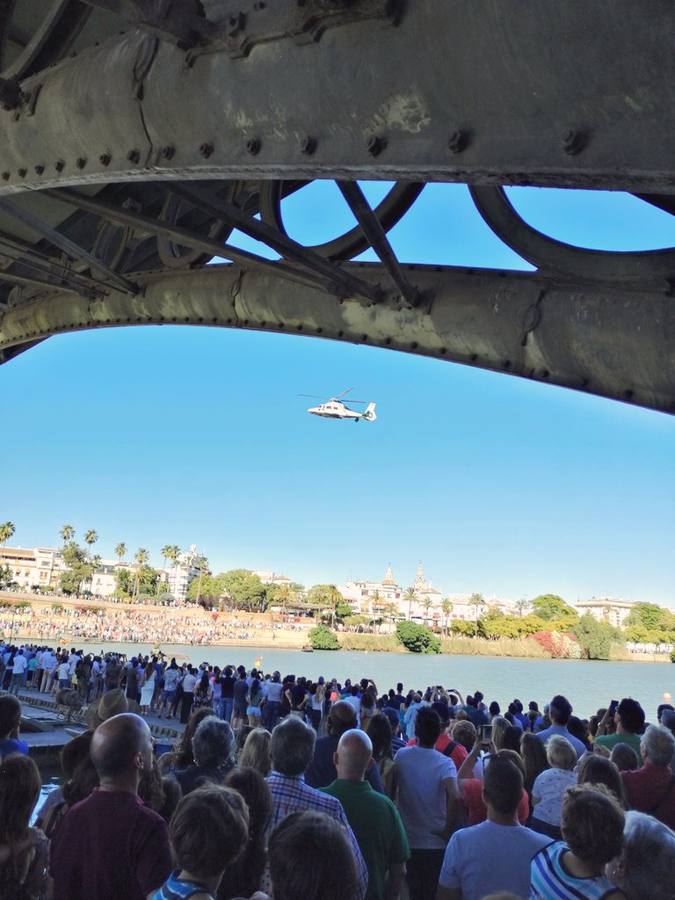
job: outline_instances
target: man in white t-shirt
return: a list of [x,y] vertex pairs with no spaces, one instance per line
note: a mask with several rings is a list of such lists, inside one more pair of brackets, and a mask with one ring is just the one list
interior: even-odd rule
[[447,841],[454,829],[457,815],[458,796],[456,767],[451,759],[433,748],[441,732],[441,722],[437,712],[430,707],[424,706],[417,711],[416,728],[417,745],[401,748],[395,755],[395,781],[398,791],[398,808],[405,827],[411,852],[406,875],[411,900],[428,900],[435,896]]
[[25,686],[25,675],[27,668],[27,660],[22,647],[16,653],[14,657],[12,669],[12,677],[9,689],[10,693],[18,693],[19,689]]
[[496,892],[509,892],[524,900],[529,897],[531,859],[538,851],[551,842],[550,837],[534,832],[518,823],[517,812],[523,789],[522,772],[510,761],[497,756],[492,758],[485,770],[483,786],[483,797],[487,807],[487,820],[477,825],[457,831],[452,837],[446,849],[435,900],[478,900]]

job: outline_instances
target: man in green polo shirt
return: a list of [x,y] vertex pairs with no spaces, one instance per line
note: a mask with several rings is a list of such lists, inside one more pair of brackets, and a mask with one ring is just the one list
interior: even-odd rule
[[405,863],[410,854],[406,833],[396,807],[386,796],[375,791],[363,778],[372,758],[372,744],[366,733],[358,729],[350,729],[341,736],[334,759],[338,777],[332,784],[322,790],[340,800],[368,867],[369,879],[366,900],[399,900],[405,871]]

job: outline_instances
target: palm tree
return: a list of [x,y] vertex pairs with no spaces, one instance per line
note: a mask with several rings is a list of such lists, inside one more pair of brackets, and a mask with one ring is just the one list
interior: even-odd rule
[[429,617],[429,611],[432,605],[432,602],[428,596],[423,599],[422,605],[424,609],[424,621],[426,622]]
[[198,580],[196,602],[199,605],[203,575],[208,569],[208,561],[205,556],[201,555],[195,558],[192,563],[193,567],[197,569],[199,573]]
[[66,524],[60,530],[60,535],[63,541],[64,545],[73,540],[75,534],[75,530],[72,525]]
[[0,545],[5,546],[7,540],[8,540],[14,535],[15,531],[15,525],[11,521],[7,521],[7,522],[0,524]]
[[473,606],[475,611],[475,620],[477,625],[480,616],[480,611],[486,606],[486,602],[482,594],[478,592],[471,593],[469,600],[469,605]]
[[[181,552],[179,545],[168,545],[161,550],[165,554],[165,558],[174,563],[174,592],[177,593],[178,575],[177,571]],[[177,602],[177,598],[175,598],[175,602]]]
[[417,599],[417,595],[415,587],[408,587],[404,593],[403,599],[408,602],[408,619],[410,620],[412,617],[412,605]]
[[117,556],[120,564],[124,558],[126,554],[127,550],[126,544],[124,542],[120,542],[115,546],[114,551],[115,555]]
[[448,626],[449,618],[452,612],[453,606],[452,601],[447,597],[442,600],[441,607],[445,622],[444,629],[447,637],[448,631]]
[[162,547],[161,552],[160,550],[163,560],[163,568],[166,569],[166,565],[167,559],[171,557],[172,546],[167,544]]
[[140,584],[140,573],[142,568],[146,566],[149,560],[149,554],[146,548],[140,548],[135,554],[134,559],[136,564],[135,583],[135,592],[134,592],[136,600],[138,599]]
[[90,547],[98,540],[98,535],[95,529],[90,529],[86,531],[84,538],[85,543]]

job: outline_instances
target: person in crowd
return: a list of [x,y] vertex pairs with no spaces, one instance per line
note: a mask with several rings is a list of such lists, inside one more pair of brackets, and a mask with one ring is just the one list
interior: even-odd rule
[[651,725],[646,730],[640,741],[641,768],[635,771],[623,771],[621,775],[629,807],[653,816],[670,828],[675,830],[675,776],[671,767],[673,763],[675,750],[675,736],[664,726]]
[[618,743],[625,743],[632,747],[636,753],[640,753],[640,736],[644,730],[645,720],[645,713],[639,703],[631,698],[624,698],[619,703],[614,714],[613,720],[615,727],[614,733],[607,733],[607,725],[610,718],[611,709],[608,709],[599,724],[594,741],[594,747],[604,747],[610,751]]
[[416,717],[419,711],[423,706],[422,695],[418,693],[414,693],[409,704],[406,707],[403,718],[403,725],[406,737],[410,740],[416,737]]
[[234,735],[229,724],[216,716],[210,715],[201,721],[195,731],[192,741],[194,764],[186,768],[176,770],[174,774],[180,785],[184,796],[205,782],[218,784],[223,783],[227,774],[235,766],[234,751]]
[[180,671],[174,657],[171,662],[164,672],[163,679],[163,685],[159,704],[158,713],[159,717],[163,717],[172,718],[171,711],[174,704],[178,682],[180,678]]
[[141,713],[148,714],[151,710],[153,697],[155,690],[157,673],[153,662],[148,662],[143,672],[141,684],[140,697],[140,703]]
[[266,862],[265,836],[272,812],[272,800],[270,791],[264,778],[259,772],[251,768],[235,768],[228,774],[225,785],[240,793],[246,804],[249,815],[248,839],[243,852],[228,867],[218,890],[218,900],[229,900],[240,897],[249,897],[260,888]]
[[241,725],[236,733],[235,748],[235,757],[238,763],[243,751],[247,739],[249,735],[253,730],[252,726],[245,724]]
[[607,864],[605,872],[610,882],[620,890],[627,900],[673,900],[673,874],[675,870],[675,832],[651,816],[635,811],[630,811],[625,815],[624,838],[621,854]]
[[12,662],[12,675],[8,692],[18,694],[20,689],[25,688],[28,664],[27,658],[24,652],[24,648],[20,646],[15,653]]
[[[316,740],[313,757],[311,762],[305,774],[305,780],[308,785],[317,788],[324,787],[333,782],[337,776],[334,759],[340,737],[345,731],[357,728],[357,719],[353,706],[345,701],[339,701],[332,705],[327,721],[327,735]],[[366,778],[373,788],[377,791],[384,792],[384,788],[378,767],[373,761],[368,768]]]
[[502,739],[502,750],[509,750],[519,755],[520,751],[520,740],[523,733],[523,729],[515,725],[509,725],[505,730]]
[[341,734],[335,757],[337,780],[321,790],[336,798],[341,802],[367,865],[369,876],[366,900],[398,900],[403,882],[406,862],[410,855],[407,837],[398,812],[390,799],[374,790],[365,779],[365,773],[372,759],[372,744],[367,734],[361,730],[353,729]]
[[266,728],[256,727],[248,734],[242,751],[238,759],[239,766],[252,768],[259,772],[263,778],[267,777],[272,768],[271,749],[271,734]]
[[267,780],[271,793],[273,806],[271,827],[275,826],[287,816],[294,812],[308,810],[323,812],[331,816],[345,828],[353,853],[358,875],[359,889],[355,896],[363,900],[367,891],[368,872],[356,839],[350,827],[341,804],[336,798],[327,795],[305,783],[304,775],[313,757],[316,735],[313,729],[296,716],[289,716],[274,728],[271,745],[273,769]]
[[525,772],[524,785],[531,802],[532,787],[538,775],[549,768],[549,765],[546,753],[546,747],[536,735],[528,731],[524,731],[521,736],[520,745],[520,754],[523,761]]
[[99,776],[100,786],[68,812],[52,842],[50,866],[54,900],[89,900],[101,896],[101,885],[105,885],[106,897],[144,900],[164,883],[173,868],[167,825],[158,814],[145,806],[137,794],[142,773],[152,765],[153,746],[150,731],[144,720],[135,714],[125,713],[107,720],[95,731],[91,745],[91,757]]
[[90,729],[95,730],[100,724],[113,716],[129,711],[129,703],[123,690],[116,688],[105,692],[98,702],[90,704],[87,708],[85,714],[85,719]]
[[194,693],[197,682],[196,670],[189,663],[185,673],[180,681],[182,692],[180,703],[180,723],[187,724],[192,709],[194,697]]
[[359,896],[360,886],[357,870],[349,842],[338,822],[329,816],[316,810],[308,810],[291,814],[279,823],[271,834],[269,842],[269,858],[274,900],[343,900]]
[[193,708],[208,707],[213,713],[213,688],[210,682],[209,673],[205,667],[201,673],[197,672],[198,679],[194,689],[193,704]]
[[405,827],[411,852],[406,875],[411,900],[426,900],[434,895],[437,884],[446,843],[455,827],[458,813],[457,770],[452,760],[433,748],[441,732],[440,718],[434,710],[423,706],[417,713],[415,727],[418,745],[401,748],[395,756],[395,784],[398,797],[398,808]]
[[361,696],[361,700],[360,717],[361,717],[360,726],[366,732],[370,721],[377,711],[377,701],[376,694],[373,688],[369,684],[363,692]]
[[623,900],[624,896],[609,880],[605,874],[606,865],[620,855],[623,842],[624,812],[611,794],[602,788],[586,785],[569,788],[566,793],[562,813],[562,842],[551,843],[536,854],[531,862],[531,900],[565,900],[577,898]]
[[[449,707],[446,703],[437,703],[432,704],[432,708],[436,710],[441,720],[441,733],[435,744],[435,749],[452,759],[457,769],[462,765],[468,754],[464,746],[458,741],[454,739],[450,733],[451,729],[451,723]],[[413,738],[406,743],[409,745],[416,745],[417,739]]]
[[257,678],[254,678],[249,689],[247,696],[247,704],[246,713],[249,725],[254,729],[261,726],[262,717],[261,707],[264,698],[261,681]]
[[[476,777],[475,766],[484,747],[483,741],[477,739],[476,744],[458,771],[458,783],[460,799],[465,810],[467,825],[472,826],[486,820],[488,812],[483,795],[483,779]],[[491,741],[488,746],[489,763],[496,759],[508,760],[518,768],[524,781],[525,775],[524,763],[517,752],[507,749],[497,751],[494,745]],[[517,817],[520,824],[526,824],[530,816],[530,803],[527,791],[523,790],[517,810]]]
[[[61,785],[50,791],[37,811],[35,825],[47,833],[47,818],[52,816],[52,811],[55,807],[64,806],[64,788],[72,780],[79,765],[85,761],[90,761],[90,747],[93,731],[88,730],[74,737],[63,746],[60,755]],[[96,774],[96,785],[99,779]],[[77,799],[83,799],[86,794]]]
[[[392,746],[392,731],[390,719],[385,714],[377,714],[370,718],[367,731],[368,736],[372,744],[372,753],[373,761],[377,765],[383,785],[385,793],[390,799],[394,799],[394,768]],[[392,710],[396,717],[398,723],[398,718],[396,712]]]
[[278,722],[281,707],[283,688],[279,671],[275,671],[271,679],[268,683],[266,701],[263,707],[263,723],[270,733]]
[[583,755],[577,766],[577,780],[578,784],[604,785],[613,795],[622,807],[626,809],[625,793],[620,773],[615,764],[605,757],[592,753]]
[[249,687],[247,680],[246,671],[242,665],[237,668],[237,677],[233,685],[233,700],[232,727],[236,732],[240,726],[246,722],[246,716],[247,698]]
[[391,707],[383,707],[382,713],[389,721],[392,736],[391,745],[392,757],[402,747],[407,744],[403,739],[401,733],[401,725],[399,711]]
[[498,750],[504,749],[504,736],[510,725],[509,721],[504,716],[499,715],[492,718],[491,722],[492,728],[492,741],[497,751]]
[[29,750],[27,743],[20,739],[21,704],[17,698],[9,693],[0,697],[0,761],[13,754],[28,754]]
[[174,750],[163,754],[159,760],[159,767],[162,774],[168,773],[194,765],[194,760],[192,740],[195,732],[201,722],[213,714],[209,708],[200,708],[193,712]]
[[61,790],[61,800],[48,807],[43,813],[42,809],[36,818],[36,825],[41,828],[50,840],[54,838],[64,819],[69,810],[82,800],[86,799],[99,784],[99,777],[90,754],[91,743],[93,736],[93,732],[86,732],[69,742],[76,746],[70,754],[70,764],[75,763],[71,773]]
[[[125,667],[126,685],[126,694],[127,700],[137,704],[140,698],[138,663],[136,657],[133,657],[129,664]],[[69,662],[72,657],[71,655]]]
[[550,843],[549,838],[532,831],[519,823],[518,810],[524,791],[523,777],[519,768],[508,758],[495,756],[486,768],[482,789],[484,803],[487,809],[487,820],[456,832],[451,838],[445,852],[436,895],[437,900],[480,900],[492,891],[512,891],[516,897],[525,898],[529,895],[530,873],[530,862],[534,854]]
[[462,746],[466,750],[467,754],[471,752],[476,741],[477,735],[477,731],[474,725],[468,720],[456,720],[452,726],[450,732],[451,738]]
[[569,732],[580,741],[585,746],[585,751],[589,751],[592,747],[590,739],[589,728],[589,724],[588,720],[582,719],[571,714],[567,725]]
[[587,749],[583,743],[569,731],[568,726],[569,719],[572,713],[572,706],[568,700],[563,695],[555,695],[550,703],[548,713],[551,721],[551,725],[537,733],[538,738],[546,743],[550,737],[555,735],[565,737],[574,748],[579,759]]
[[182,798],[171,821],[170,830],[171,842],[177,867],[169,876],[164,884],[153,896],[152,900],[177,900],[184,897],[193,900],[215,900],[218,889],[229,864],[238,858],[245,847],[248,837],[249,814],[245,803],[239,792],[220,785],[212,785],[196,789],[188,796]]
[[634,771],[639,767],[640,763],[638,755],[632,747],[625,743],[616,743],[612,749],[610,754],[610,758],[620,771]]
[[566,789],[578,783],[575,771],[577,760],[575,748],[566,738],[558,734],[553,734],[546,743],[547,758],[550,768],[541,773],[535,780],[532,790],[532,800],[533,808],[531,822],[531,828],[556,840],[560,840],[561,836],[560,828],[563,799]]
[[42,900],[46,895],[48,871],[49,841],[40,830],[30,827],[30,818],[40,793],[41,781],[37,766],[28,756],[15,754],[4,758],[0,763],[0,897],[15,900]]

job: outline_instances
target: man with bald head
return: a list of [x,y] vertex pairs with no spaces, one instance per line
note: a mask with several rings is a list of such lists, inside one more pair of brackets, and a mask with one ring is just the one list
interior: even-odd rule
[[151,769],[153,758],[152,736],[142,717],[124,712],[107,720],[96,729],[92,739],[90,753],[99,777],[99,787],[68,811],[52,841],[50,871],[54,884],[54,900],[144,900],[164,883],[173,868],[167,825],[159,815],[145,806],[138,796],[138,786],[143,773]]
[[377,793],[364,778],[367,768],[372,762],[372,744],[367,734],[359,729],[349,729],[340,736],[334,756],[337,779],[322,791],[340,800],[368,867],[369,877],[366,900],[399,900],[405,871],[405,864],[410,855],[406,833],[396,807],[384,794]]
[[[328,734],[316,741],[313,759],[305,774],[305,782],[314,788],[326,787],[338,777],[334,762],[334,757],[341,735],[351,729],[356,729],[357,725],[356,713],[354,707],[345,701],[338,701],[331,706],[327,721]],[[385,793],[378,766],[372,761],[366,772],[366,779],[375,791]]]

